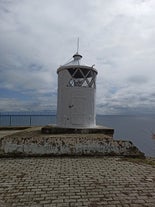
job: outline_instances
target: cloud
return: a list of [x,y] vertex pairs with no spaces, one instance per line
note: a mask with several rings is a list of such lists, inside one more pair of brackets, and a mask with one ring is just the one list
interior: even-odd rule
[[[2,94],[0,100],[0,107],[2,111],[15,110],[15,106],[12,103],[16,104],[18,110],[31,109],[43,110],[49,108],[56,109],[57,78],[56,69],[61,65],[71,58],[76,51],[76,39],[80,36],[80,52],[83,56],[83,60],[89,65],[95,64],[98,71],[97,84],[97,112],[105,114],[143,113],[146,112],[150,113],[155,111],[154,101],[155,81],[154,83],[155,71],[155,60],[154,56],[155,52],[155,0],[125,0],[127,1],[117,0],[106,1],[98,0],[86,0],[82,1],[60,0],[47,1],[39,0],[25,0],[21,1],[17,0],[12,1],[8,0],[2,0],[0,3],[0,46],[0,93]],[[8,90],[9,95],[12,91],[12,96],[7,97],[7,92],[4,96],[4,90]],[[20,93],[19,97],[14,97],[14,92]],[[23,96],[27,97],[28,103],[23,98]]]

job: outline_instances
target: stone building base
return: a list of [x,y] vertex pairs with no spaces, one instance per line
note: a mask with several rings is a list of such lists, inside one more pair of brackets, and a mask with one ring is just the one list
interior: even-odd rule
[[7,156],[11,157],[24,156],[22,157],[31,156],[62,156],[66,155],[71,156],[80,156],[84,155],[89,156],[117,156],[140,157],[144,157],[144,155],[137,147],[133,145],[133,143],[129,141],[119,140],[114,140],[111,136],[104,134],[41,134],[41,128],[30,128],[32,129],[27,129],[17,133],[3,137],[0,141],[0,156],[3,157],[7,157]]
[[67,128],[59,127],[55,125],[50,125],[42,127],[41,132],[44,134],[103,134],[108,135],[112,137],[113,137],[114,131],[114,129],[103,126],[98,126],[90,128]]

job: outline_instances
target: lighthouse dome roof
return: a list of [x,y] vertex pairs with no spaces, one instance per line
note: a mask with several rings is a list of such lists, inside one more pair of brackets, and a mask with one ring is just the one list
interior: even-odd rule
[[69,66],[73,65],[73,66],[77,65],[81,65],[81,63],[82,55],[81,55],[77,52],[73,55],[73,59],[62,66]]
[[74,67],[79,68],[77,67],[91,69],[95,71],[97,74],[97,71],[94,67],[94,65],[90,66],[89,66],[85,64],[84,65],[82,61],[81,63],[82,56],[83,55],[81,55],[77,52],[73,55],[73,59],[72,60],[68,62],[63,65],[62,65],[58,68],[57,73],[62,70],[69,68],[76,68]]

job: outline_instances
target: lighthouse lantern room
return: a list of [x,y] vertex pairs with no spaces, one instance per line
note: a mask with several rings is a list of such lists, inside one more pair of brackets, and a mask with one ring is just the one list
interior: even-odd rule
[[58,89],[57,112],[57,126],[67,128],[91,128],[96,126],[96,117],[95,106],[96,86],[96,82],[97,70],[93,66],[89,66],[83,65],[81,63],[82,56],[77,52],[77,53],[73,55],[73,60],[65,65],[61,66],[57,69],[58,79]]

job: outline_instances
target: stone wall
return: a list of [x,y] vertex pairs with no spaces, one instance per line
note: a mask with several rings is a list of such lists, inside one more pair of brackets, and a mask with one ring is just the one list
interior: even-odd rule
[[51,135],[44,135],[38,130],[24,130],[23,132],[17,133],[9,136],[3,137],[0,141],[0,157],[9,156],[46,156],[69,155],[75,156],[84,155],[89,155],[93,156],[100,155],[104,156],[105,155],[127,156],[134,157],[142,157],[145,155],[139,151],[137,147],[133,145],[133,143],[129,141],[119,140],[114,140],[107,135],[99,134],[84,134],[86,135],[79,134]]

